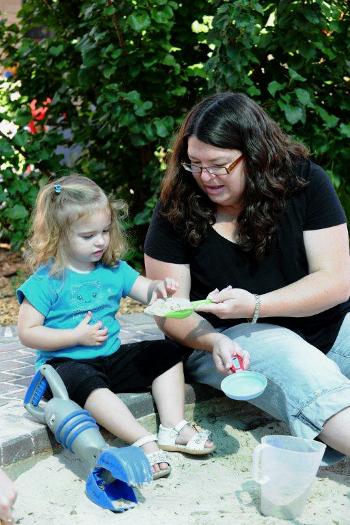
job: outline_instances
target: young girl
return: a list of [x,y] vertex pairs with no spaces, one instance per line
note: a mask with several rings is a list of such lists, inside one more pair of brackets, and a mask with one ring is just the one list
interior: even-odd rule
[[[197,454],[207,454],[215,450],[207,431],[199,431],[184,420],[184,381],[182,360],[187,350],[168,340],[146,341],[122,345],[119,338],[120,325],[115,316],[122,297],[129,296],[143,304],[173,294],[179,285],[173,280],[153,281],[140,275],[124,261],[119,259],[125,245],[118,218],[122,207],[120,203],[113,202],[93,181],[85,177],[72,175],[48,184],[39,192],[33,217],[32,234],[29,243],[29,261],[36,271],[17,291],[20,306],[18,330],[21,343],[38,351],[37,367],[47,362],[57,370],[67,388],[70,398],[89,411],[99,424],[126,442],[143,448],[152,466],[154,480],[170,473],[170,460],[158,447],[168,450]],[[115,394],[145,390],[151,386],[161,422],[158,437],[147,432],[133,416],[127,407]]]

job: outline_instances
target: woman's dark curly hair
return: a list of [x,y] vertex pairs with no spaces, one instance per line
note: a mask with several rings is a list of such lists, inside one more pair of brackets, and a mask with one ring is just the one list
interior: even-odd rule
[[173,225],[183,231],[186,238],[192,245],[197,246],[202,241],[211,225],[215,223],[215,204],[201,191],[196,182],[181,166],[181,162],[188,162],[187,148],[189,136],[194,136],[203,142],[220,148],[240,150],[243,154],[246,177],[246,186],[242,197],[243,209],[238,218],[238,244],[246,251],[252,252],[258,259],[266,253],[276,229],[277,222],[289,195],[306,184],[296,176],[295,164],[308,157],[308,150],[301,144],[292,141],[266,113],[262,108],[246,95],[239,93],[226,92],[209,96],[195,106],[187,115],[177,135],[162,185],[161,198],[163,214]]

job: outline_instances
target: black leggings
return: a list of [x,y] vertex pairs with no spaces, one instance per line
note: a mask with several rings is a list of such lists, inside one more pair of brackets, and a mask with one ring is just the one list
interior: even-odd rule
[[76,360],[65,358],[56,358],[46,362],[54,367],[62,379],[67,389],[70,398],[83,408],[90,393],[99,388],[107,388],[115,393],[128,392],[140,392],[148,390],[155,378],[159,376],[187,357],[191,351],[166,338],[166,340],[145,341],[121,345],[117,351],[110,356],[93,359]]

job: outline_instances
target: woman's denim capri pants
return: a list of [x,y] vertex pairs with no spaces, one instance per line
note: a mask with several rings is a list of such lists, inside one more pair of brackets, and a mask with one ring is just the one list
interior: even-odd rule
[[[345,318],[332,349],[326,355],[308,343],[295,333],[285,328],[270,324],[262,323],[253,324],[245,323],[226,329],[222,332],[250,353],[250,369],[264,374],[268,380],[267,388],[262,395],[249,402],[278,419],[288,423],[291,435],[312,439],[322,432],[324,424],[329,418],[350,405],[350,312]],[[209,385],[219,390],[223,376],[216,371],[211,353],[195,350],[186,362],[186,375],[192,381]]]

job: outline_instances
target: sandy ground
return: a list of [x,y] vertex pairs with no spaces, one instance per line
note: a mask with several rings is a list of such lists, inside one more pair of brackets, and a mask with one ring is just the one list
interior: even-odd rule
[[[172,452],[172,472],[169,478],[162,478],[138,491],[139,503],[135,508],[123,513],[113,513],[98,507],[88,500],[84,493],[86,473],[80,461],[69,452],[64,451],[40,461],[27,471],[19,475],[16,481],[19,493],[16,505],[16,522],[25,525],[71,525],[113,525],[149,525],[156,523],[171,525],[251,525],[289,523],[301,525],[350,525],[350,464],[345,460],[335,467],[320,470],[304,512],[299,519],[287,522],[278,518],[264,517],[259,513],[259,488],[250,476],[252,451],[264,434],[287,433],[284,425],[258,416],[252,412],[249,417],[249,405],[242,404],[235,408],[234,417],[231,404],[224,399],[216,403],[202,404],[195,407],[194,419],[201,425],[213,431],[218,451],[206,458],[195,458]],[[149,430],[154,431],[156,423],[154,416],[148,416],[141,421]],[[193,416],[193,406],[188,406],[187,418]]]

